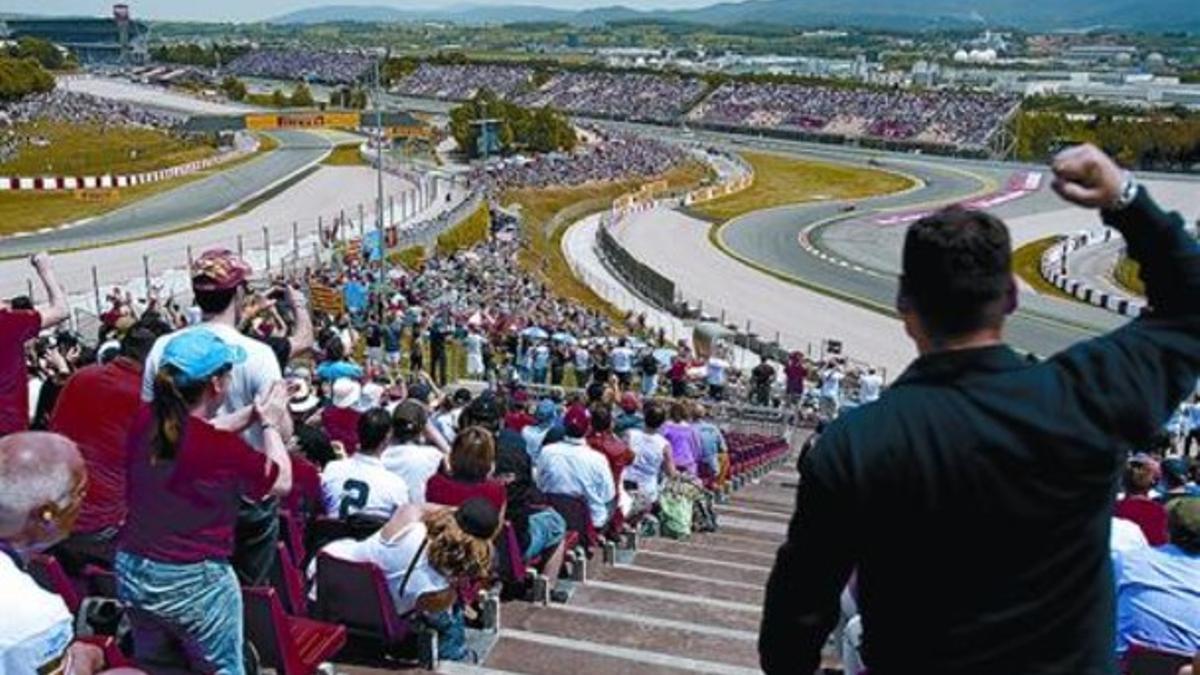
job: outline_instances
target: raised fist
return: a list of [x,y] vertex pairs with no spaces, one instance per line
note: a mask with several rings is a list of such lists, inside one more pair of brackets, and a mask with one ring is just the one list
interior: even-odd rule
[[1117,204],[1125,177],[1125,172],[1105,153],[1091,144],[1084,144],[1067,149],[1058,154],[1051,165],[1055,175],[1052,187],[1065,200],[1086,208],[1108,208]]

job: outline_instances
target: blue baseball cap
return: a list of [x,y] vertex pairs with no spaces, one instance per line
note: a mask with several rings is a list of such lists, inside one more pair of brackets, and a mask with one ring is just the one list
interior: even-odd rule
[[552,422],[557,418],[557,407],[554,402],[548,399],[541,399],[538,403],[535,409],[534,417],[539,423],[544,424]]
[[246,351],[241,347],[227,343],[210,330],[202,328],[187,331],[170,339],[163,352],[162,365],[170,365],[180,372],[180,383],[195,383],[212,376],[225,367],[242,363],[247,359]]

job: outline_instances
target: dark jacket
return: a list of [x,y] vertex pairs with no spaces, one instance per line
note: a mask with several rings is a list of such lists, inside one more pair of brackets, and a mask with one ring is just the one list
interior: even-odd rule
[[1200,366],[1200,247],[1183,232],[1180,217],[1161,212],[1143,190],[1130,208],[1103,217],[1126,236],[1129,255],[1140,263],[1153,313],[1104,336],[1081,343],[1035,365],[1003,345],[920,356],[878,402],[852,410],[833,422],[801,463],[796,510],[768,583],[759,647],[763,668],[769,673],[812,673],[818,667],[820,650],[839,613],[838,597],[852,570],[857,569],[859,605],[863,620],[863,659],[873,675],[963,673],[974,675],[1115,674],[1114,603],[1108,540],[1115,488],[1127,451],[1146,446],[1173,409],[1195,385]]

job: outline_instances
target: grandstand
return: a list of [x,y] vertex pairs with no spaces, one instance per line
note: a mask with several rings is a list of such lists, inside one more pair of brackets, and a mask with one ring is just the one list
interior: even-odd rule
[[0,39],[18,39],[22,37],[32,37],[46,40],[70,50],[82,64],[144,63],[147,59],[150,28],[145,22],[131,20],[126,24],[127,32],[123,35],[122,23],[116,18],[89,18],[85,17],[47,18],[12,18],[0,20]]

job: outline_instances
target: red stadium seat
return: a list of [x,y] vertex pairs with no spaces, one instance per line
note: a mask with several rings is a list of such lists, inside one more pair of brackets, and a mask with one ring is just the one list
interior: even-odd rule
[[302,574],[295,565],[287,547],[283,542],[277,542],[277,554],[271,568],[269,575],[271,585],[277,592],[284,608],[290,615],[303,617],[308,615],[308,611]]
[[286,544],[293,560],[298,564],[302,564],[307,558],[307,554],[305,546],[305,530],[303,516],[282,509],[279,513],[279,522],[280,528],[279,539]]
[[78,611],[81,601],[79,592],[56,558],[42,554],[34,554],[29,557],[27,564],[28,571],[38,584],[48,591],[57,594],[62,597],[72,615]]
[[274,589],[268,588],[242,588],[247,638],[257,650],[261,665],[274,669],[281,675],[309,675],[316,672],[319,665],[335,656],[346,643],[346,629],[340,625],[287,616]]
[[318,553],[316,578],[317,594],[315,613],[318,618],[344,625],[352,637],[381,642],[387,650],[401,645],[414,633],[408,621],[398,614],[383,572],[373,564],[345,561],[324,553]]
[[589,557],[593,548],[599,544],[599,536],[592,522],[590,510],[586,501],[581,497],[573,495],[557,494],[546,494],[546,498],[548,503],[562,516],[566,522],[568,533],[575,533],[579,539],[578,543],[583,546]]

